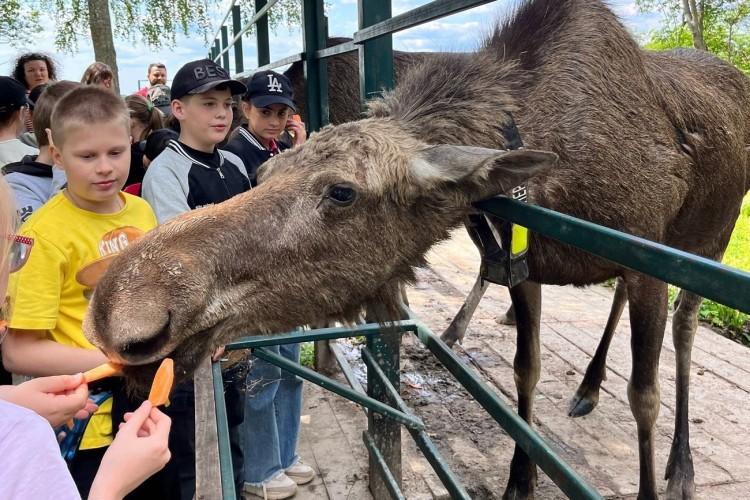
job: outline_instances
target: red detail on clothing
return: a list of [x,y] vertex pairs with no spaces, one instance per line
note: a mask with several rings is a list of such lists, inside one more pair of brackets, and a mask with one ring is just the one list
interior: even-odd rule
[[141,196],[141,183],[136,183],[123,187],[123,191],[129,194],[136,196]]
[[268,149],[272,154],[273,155],[279,154],[280,151],[278,145],[275,140],[271,139],[269,145]]
[[149,87],[147,86],[145,86],[141,88],[136,92],[135,91],[134,95],[138,95],[143,97],[146,98],[148,94]]

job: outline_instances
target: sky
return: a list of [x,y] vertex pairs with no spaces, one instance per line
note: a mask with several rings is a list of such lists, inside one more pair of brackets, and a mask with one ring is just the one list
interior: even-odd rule
[[[489,32],[495,20],[504,18],[518,0],[497,0],[491,3],[448,17],[412,28],[394,35],[394,49],[409,51],[470,51],[476,48],[483,34]],[[121,93],[126,94],[132,92],[145,83],[146,70],[149,63],[160,61],[167,65],[169,78],[186,62],[205,57],[209,50],[209,45],[198,32],[188,37],[179,34],[175,46],[155,50],[142,44],[134,44],[129,41],[115,40],[119,72]],[[81,39],[79,50],[76,54],[59,53],[54,45],[54,21],[50,18],[42,18],[44,31],[34,37],[33,44],[25,47],[16,47],[0,44],[0,74],[11,74],[13,61],[19,54],[29,51],[43,51],[54,55],[59,67],[59,78],[79,81],[86,67],[95,60],[89,40]],[[633,0],[609,0],[609,5],[635,35],[641,37],[659,26],[661,16],[657,13],[639,13]],[[357,28],[357,0],[328,0],[329,32],[331,36],[350,36]],[[271,33],[271,61],[300,52],[302,47],[300,29],[279,28],[275,33]],[[245,69],[255,67],[256,51],[254,35],[243,38]],[[392,0],[393,16],[427,3],[428,0]],[[232,0],[221,0],[220,4],[213,6],[211,14],[214,27],[212,37]],[[230,60],[234,63],[233,51]]]

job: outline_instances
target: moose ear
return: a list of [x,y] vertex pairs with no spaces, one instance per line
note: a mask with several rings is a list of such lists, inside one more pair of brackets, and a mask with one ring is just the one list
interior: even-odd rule
[[505,192],[529,178],[549,170],[557,161],[557,155],[550,152],[526,149],[512,150],[496,150],[477,147],[449,145],[431,146],[420,152],[410,165],[411,174],[426,187],[430,187],[445,183],[473,184],[478,186],[485,197]]

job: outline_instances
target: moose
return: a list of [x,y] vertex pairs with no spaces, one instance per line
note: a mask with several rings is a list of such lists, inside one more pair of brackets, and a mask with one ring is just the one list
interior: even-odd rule
[[[355,317],[362,306],[379,304],[384,315],[398,310],[397,284],[414,279],[413,267],[423,265],[425,252],[473,213],[472,204],[527,182],[530,202],[712,259],[721,258],[749,187],[747,145],[750,141],[750,82],[739,71],[708,54],[694,51],[643,52],[602,0],[527,0],[487,38],[482,49],[470,57],[446,54],[411,69],[395,89],[370,102],[366,119],[323,128],[304,145],[273,158],[259,170],[259,187],[223,203],[191,212],[157,228],[117,258],[94,291],[84,326],[87,337],[113,359],[123,362],[134,388],[145,385],[156,364],[166,356],[173,357],[179,376],[188,377],[211,349],[241,335],[287,331],[298,325]],[[623,279],[629,305],[633,364],[627,394],[637,427],[640,470],[638,499],[658,498],[654,457],[654,426],[659,410],[658,364],[667,317],[667,284],[537,234],[531,234],[528,255],[529,279],[510,289],[517,320],[517,351],[514,362],[519,414],[531,424],[535,389],[540,373],[541,284],[586,285],[617,277]],[[688,419],[689,365],[700,297],[685,292],[674,315],[672,333],[678,355],[675,433],[666,470],[668,499],[695,497]],[[533,498],[537,468],[518,446],[513,453],[505,499]],[[520,130],[527,149],[509,149],[508,130]]]

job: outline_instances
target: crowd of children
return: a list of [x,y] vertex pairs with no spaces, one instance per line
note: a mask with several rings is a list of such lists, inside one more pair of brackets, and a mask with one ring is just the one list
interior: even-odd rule
[[[129,242],[186,211],[221,202],[253,188],[258,167],[272,156],[306,141],[305,125],[291,117],[296,110],[291,82],[283,75],[270,71],[258,72],[245,84],[231,78],[225,70],[208,59],[190,62],[178,70],[168,88],[165,64],[149,65],[149,87],[124,99],[112,92],[112,71],[98,62],[88,68],[81,82],[56,81],[54,62],[45,54],[26,54],[19,59],[12,77],[0,77],[0,296],[5,298],[6,276],[9,304],[0,326],[0,350],[6,371],[35,379],[13,387],[7,377],[0,384],[0,412],[0,498],[72,498],[147,498],[191,500],[195,495],[194,398],[192,382],[175,387],[164,413],[129,395],[117,377],[87,385],[79,374],[106,361],[106,357],[82,336],[82,323],[93,283],[86,279],[85,267],[122,247],[109,242]],[[301,407],[301,381],[258,359],[245,359],[224,373],[235,479],[238,492],[274,499],[293,497],[298,486],[313,480],[315,473],[296,453]],[[53,429],[74,415],[78,418],[73,428],[62,427],[64,458],[56,444]],[[232,131],[235,96],[241,96],[241,111],[249,124]],[[299,362],[299,345],[276,348],[286,358]],[[32,453],[38,454],[44,469],[28,468]]]

